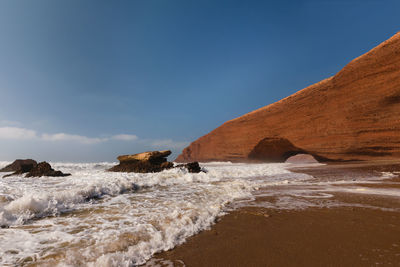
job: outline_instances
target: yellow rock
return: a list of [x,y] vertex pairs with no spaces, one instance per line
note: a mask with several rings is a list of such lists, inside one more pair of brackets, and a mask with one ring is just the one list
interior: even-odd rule
[[148,161],[152,159],[160,158],[164,158],[170,155],[172,151],[168,150],[163,150],[165,151],[152,151],[146,152],[130,155],[123,155],[118,157],[117,159],[121,162],[141,161]]

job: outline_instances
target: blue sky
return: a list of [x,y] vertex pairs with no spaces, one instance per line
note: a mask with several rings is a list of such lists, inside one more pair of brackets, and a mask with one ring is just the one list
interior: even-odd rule
[[189,143],[220,125],[226,121],[278,100],[334,74],[352,59],[364,53],[396,33],[400,28],[400,1],[272,1],[166,0],[94,1],[88,0],[42,1],[1,0],[0,6],[0,160],[31,157],[39,160],[62,161],[113,161],[117,155],[156,149],[172,149],[175,156]]

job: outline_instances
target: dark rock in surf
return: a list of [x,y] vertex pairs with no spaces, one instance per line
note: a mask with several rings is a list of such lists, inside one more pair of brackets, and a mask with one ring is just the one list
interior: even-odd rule
[[1,169],[0,172],[13,172],[12,174],[4,175],[3,178],[15,175],[18,175],[29,172],[30,171],[35,167],[37,166],[37,162],[35,160],[29,159],[21,160],[23,159],[17,159],[12,163]]
[[[109,169],[108,171],[119,172],[127,172],[146,173],[159,172],[168,169],[174,168],[174,164],[167,161],[167,157],[171,154],[171,150],[166,150],[162,151],[152,151],[135,154],[131,155],[127,155],[119,156],[118,159],[120,162],[119,164]],[[198,162],[192,162],[190,163],[177,165],[175,168],[186,168],[189,172],[194,173],[200,173],[201,169]]]
[[0,168],[0,172],[22,172],[20,173],[28,172],[34,167],[38,164],[37,163],[35,160],[31,159],[17,159],[12,163],[1,169]]
[[198,162],[189,162],[191,163],[181,164],[177,165],[176,168],[182,168],[182,167],[187,169],[190,173],[198,173],[202,171],[200,166]]
[[161,164],[161,168],[164,169],[168,169],[173,168],[174,164],[171,162],[170,162],[166,161],[168,162],[164,162]]
[[57,171],[53,169],[49,163],[45,162],[41,162],[31,170],[26,176],[27,177],[40,177],[45,176],[58,177],[62,177],[71,175],[72,174],[66,173],[62,173],[61,171]]

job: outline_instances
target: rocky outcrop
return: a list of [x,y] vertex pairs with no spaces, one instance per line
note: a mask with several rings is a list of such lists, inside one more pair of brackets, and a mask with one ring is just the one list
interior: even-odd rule
[[[108,171],[119,172],[129,172],[144,173],[159,172],[168,169],[174,168],[174,164],[167,161],[167,157],[172,153],[169,149],[164,151],[153,151],[145,152],[137,154],[120,156],[117,158],[120,162],[119,164],[109,169]],[[201,169],[198,162],[192,162],[190,163],[177,165],[175,168],[186,168],[189,172],[194,173],[200,173]]]
[[66,173],[62,173],[61,171],[57,171],[53,169],[49,163],[45,162],[40,162],[40,163],[27,173],[26,177],[40,177],[44,176],[57,177],[62,177],[71,175],[72,174]]
[[167,162],[167,157],[171,154],[171,150],[165,150],[163,151],[155,151],[145,152],[131,155],[127,155],[117,156],[119,157],[117,159],[121,162],[136,162],[140,161],[145,162],[143,161],[148,161],[155,164]]
[[[310,154],[319,159],[340,161],[355,160],[387,159],[400,158],[400,32],[391,38],[365,54],[353,60],[338,73],[332,77],[310,86],[284,99],[227,122],[215,130],[193,142],[189,147],[185,148],[180,156],[175,160],[180,162],[199,161],[247,161],[255,159],[266,161],[284,160],[293,155],[294,148],[304,153]],[[292,146],[285,141],[269,142],[273,140],[287,140]]]
[[53,170],[50,164],[46,162],[40,162],[39,164],[34,160],[29,159],[27,160],[17,160],[15,161],[11,164],[2,169],[3,172],[3,170],[10,171],[15,171],[11,174],[10,174],[3,176],[3,178],[10,177],[8,176],[18,175],[22,174],[27,173],[25,177],[35,177],[50,176],[57,177],[68,176],[72,174],[65,174],[60,171]]
[[154,151],[139,153],[140,154],[118,156],[118,160],[121,162],[117,165],[109,169],[109,171],[118,172],[133,172],[140,173],[159,172],[163,170],[173,168],[173,163],[167,161],[167,157],[172,153],[169,149],[164,151]]
[[17,159],[12,163],[1,169],[0,168],[0,172],[14,172],[23,173],[28,172],[34,167],[38,164],[37,163],[35,160],[31,159]]

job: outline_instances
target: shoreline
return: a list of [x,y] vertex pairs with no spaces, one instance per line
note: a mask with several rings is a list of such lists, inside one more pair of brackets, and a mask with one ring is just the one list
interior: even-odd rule
[[[376,265],[395,266],[400,260],[400,196],[386,196],[370,194],[356,194],[337,191],[329,201],[344,203],[344,205],[321,206],[292,209],[281,209],[264,207],[256,204],[274,200],[272,196],[257,196],[253,207],[248,206],[240,207],[219,218],[211,228],[191,237],[183,244],[171,250],[156,254],[144,267],[156,263],[160,266],[222,266],[365,266]],[[373,162],[358,162],[322,165],[313,167],[293,167],[290,171],[308,174],[322,181],[333,181],[351,177],[349,184],[354,180],[358,180],[357,189],[399,190],[400,184],[400,161],[375,161]],[[377,183],[367,183],[368,179],[384,172],[397,173],[397,175],[391,175]],[[361,182],[365,178],[365,184]]]

